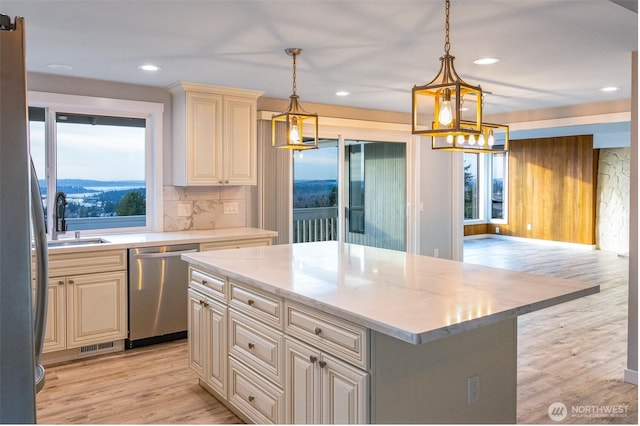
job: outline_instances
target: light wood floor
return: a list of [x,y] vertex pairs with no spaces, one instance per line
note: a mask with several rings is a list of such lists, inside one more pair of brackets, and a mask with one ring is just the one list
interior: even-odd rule
[[[598,283],[601,287],[601,293],[519,317],[518,333],[518,423],[554,423],[547,414],[549,404],[562,401],[571,412],[573,406],[580,410],[611,407],[626,407],[625,417],[567,417],[562,423],[638,423],[637,387],[623,382],[622,377],[626,361],[628,259],[604,252],[516,240],[483,239],[465,241],[465,261],[493,266]],[[185,340],[47,367],[46,386],[37,396],[38,422],[50,424],[170,424],[241,423],[239,419],[198,386],[196,376],[187,368],[187,349]]]

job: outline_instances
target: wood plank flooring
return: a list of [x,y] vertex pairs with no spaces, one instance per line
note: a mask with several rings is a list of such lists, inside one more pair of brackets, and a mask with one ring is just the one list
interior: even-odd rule
[[[518,423],[554,423],[547,414],[549,404],[562,401],[568,408],[569,416],[560,423],[638,423],[637,386],[622,382],[622,376],[626,358],[628,260],[610,253],[523,240],[481,239],[465,241],[465,261],[493,266],[598,283],[601,287],[601,293],[519,317],[518,330]],[[187,347],[185,341],[174,342],[47,367],[46,386],[37,396],[38,423],[55,424],[192,424],[237,423],[243,422],[198,386],[196,376],[187,368]],[[584,411],[623,406],[627,413],[620,417],[587,415]],[[581,411],[582,418],[571,414],[574,408]]]

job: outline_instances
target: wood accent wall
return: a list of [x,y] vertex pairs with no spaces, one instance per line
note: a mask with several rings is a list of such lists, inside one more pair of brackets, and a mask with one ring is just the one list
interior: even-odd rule
[[489,231],[492,224],[484,223],[483,223],[482,224],[464,225],[464,236],[469,236],[487,234],[492,232]]
[[593,149],[593,135],[517,140],[510,141],[509,164],[509,189],[508,224],[499,225],[502,234],[515,236],[592,245],[595,244],[595,232],[598,150]]

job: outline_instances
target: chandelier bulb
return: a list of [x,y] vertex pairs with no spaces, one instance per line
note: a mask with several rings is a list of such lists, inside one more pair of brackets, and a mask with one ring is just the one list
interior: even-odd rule
[[469,134],[469,138],[468,141],[469,145],[475,145],[476,141],[475,137],[472,133],[470,136]]
[[465,141],[465,139],[463,135],[458,135],[456,141],[457,145],[463,145]]
[[291,120],[290,131],[289,136],[289,140],[291,144],[298,144],[300,141],[300,135],[298,129],[298,118],[294,116]]
[[493,132],[492,130],[489,134],[488,140],[488,144],[489,146],[493,146],[495,142]]
[[438,116],[438,121],[443,125],[449,125],[453,120],[453,113],[451,103],[451,90],[447,88],[443,91],[442,100],[440,104],[440,108]]
[[451,134],[448,134],[446,138],[447,143],[451,145],[452,143],[453,145],[454,138],[455,137]]
[[485,139],[484,134],[480,134],[478,138],[478,145],[480,146],[484,146],[485,144]]

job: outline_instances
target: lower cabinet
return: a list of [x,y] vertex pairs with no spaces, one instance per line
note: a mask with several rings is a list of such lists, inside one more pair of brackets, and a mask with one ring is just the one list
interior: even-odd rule
[[285,343],[286,361],[286,423],[305,424],[347,424],[366,423],[368,419],[368,386],[369,374],[322,352],[293,338],[287,338]]
[[[228,406],[246,421],[262,424],[273,423],[338,423],[342,424],[367,423],[369,419],[369,379],[367,355],[368,340],[366,330],[347,321],[299,304],[292,303],[274,294],[245,283],[191,266],[189,294],[189,367],[199,376],[201,385]],[[306,338],[307,328],[315,339]]]
[[189,294],[188,329],[189,343],[188,348],[190,368],[210,387],[222,397],[226,399],[227,346],[226,342],[227,308],[210,297],[190,289]]
[[85,345],[123,339],[127,337],[127,304],[126,300],[127,286],[126,272],[122,271],[49,278],[47,323],[44,346],[44,352],[49,352],[80,347]]

